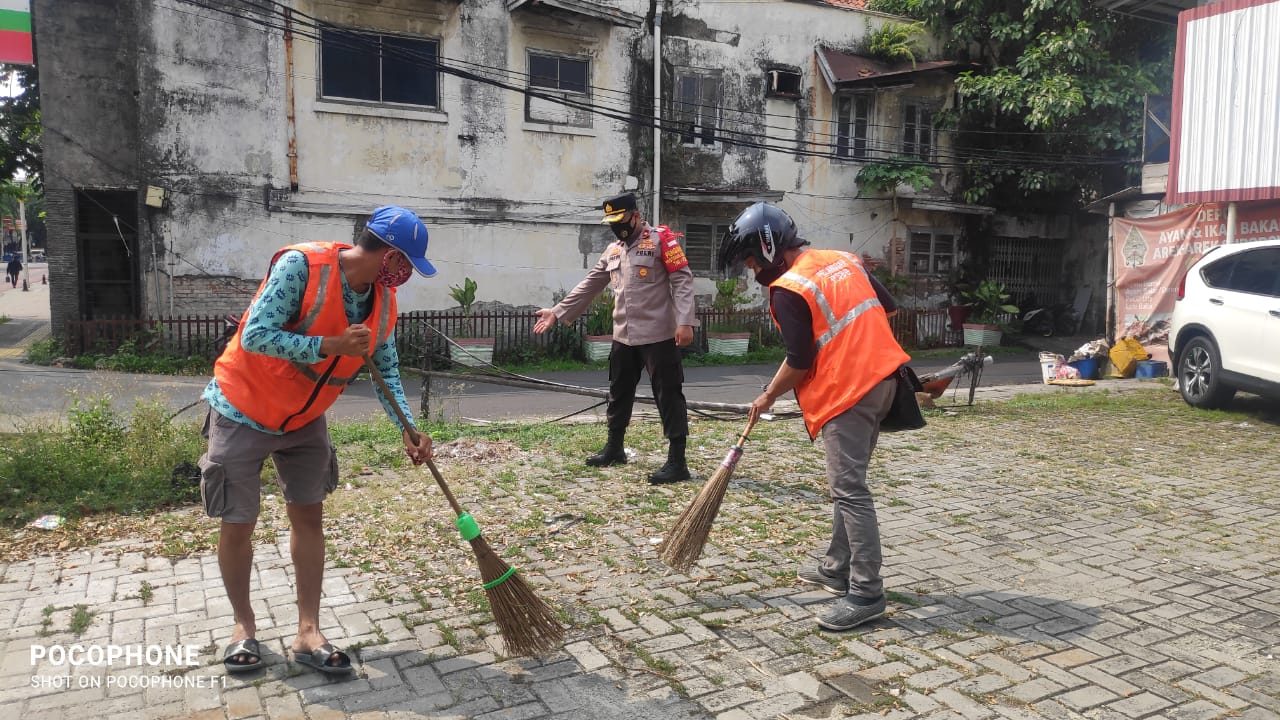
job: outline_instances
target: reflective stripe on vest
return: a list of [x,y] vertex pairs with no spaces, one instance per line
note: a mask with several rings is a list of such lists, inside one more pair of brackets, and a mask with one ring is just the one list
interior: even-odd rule
[[[392,329],[389,316],[390,310],[390,288],[374,284],[373,288],[381,294],[380,311],[378,321],[379,332],[373,344],[375,348],[385,342]],[[360,369],[346,377],[332,377],[328,373],[323,374],[317,373],[307,364],[291,361],[294,368],[307,379],[333,386],[344,386],[353,382],[359,375]],[[313,323],[324,303],[330,267],[325,265],[321,271],[321,284],[313,307],[307,318],[300,323],[296,331],[304,335]]]
[[[271,356],[246,351],[241,344],[242,325],[215,364],[214,374],[228,402],[267,430],[292,431],[322,416],[364,366],[362,358],[340,355],[324,358],[310,366]],[[351,246],[339,243],[301,243],[279,250],[272,260],[273,266],[283,252],[295,250],[306,254],[309,271],[307,285],[302,298],[297,321],[285,323],[285,331],[312,336],[338,335],[350,325],[342,301],[331,294],[341,294],[339,253]],[[373,312],[363,321],[370,326],[379,345],[387,341],[394,330],[396,315],[394,290],[374,284]],[[269,274],[260,284],[255,301],[265,288]]]
[[815,438],[826,423],[855,405],[873,388],[909,359],[894,338],[879,300],[858,258],[850,253],[827,250],[808,250],[800,255],[790,270],[771,285],[803,297],[810,310],[811,330],[816,348],[814,363],[796,387],[796,394],[811,438]]
[[[826,296],[818,285],[808,278],[792,272],[787,272],[782,277],[803,286],[812,293],[816,304],[826,319],[829,329],[816,339],[816,349],[820,350],[835,338],[837,334],[852,324],[861,314],[874,307],[882,307],[878,298],[874,297],[864,301],[850,310],[841,318],[837,319]],[[862,267],[854,260],[855,266]]]

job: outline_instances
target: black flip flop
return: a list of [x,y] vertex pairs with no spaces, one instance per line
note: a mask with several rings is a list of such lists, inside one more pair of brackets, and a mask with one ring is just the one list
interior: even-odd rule
[[[240,673],[258,669],[264,665],[258,641],[253,638],[246,638],[228,645],[224,652],[223,664],[228,673]],[[248,661],[238,660],[232,660],[237,656],[248,656],[253,659]]]
[[[326,674],[337,675],[345,675],[351,673],[354,669],[347,653],[338,650],[330,643],[326,642],[312,650],[309,654],[293,651],[294,660],[300,664],[305,665]],[[335,665],[329,664],[329,659],[335,655],[339,656],[339,664]]]

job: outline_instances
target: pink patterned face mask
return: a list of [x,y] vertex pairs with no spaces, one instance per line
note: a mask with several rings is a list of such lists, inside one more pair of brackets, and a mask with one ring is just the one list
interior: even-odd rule
[[378,284],[390,287],[398,287],[407,282],[412,275],[413,271],[411,262],[398,250],[393,250],[386,253],[383,257],[381,267],[374,281]]

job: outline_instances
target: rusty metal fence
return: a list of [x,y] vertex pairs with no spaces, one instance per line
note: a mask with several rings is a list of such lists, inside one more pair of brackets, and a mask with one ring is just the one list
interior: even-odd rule
[[[456,311],[413,311],[399,315],[396,329],[397,345],[404,363],[421,367],[428,356],[438,359],[449,357],[447,338],[494,338],[494,358],[500,362],[531,360],[543,357],[583,358],[584,323],[581,319],[568,326],[559,325],[543,335],[532,332],[536,317],[532,312],[501,312],[477,313],[468,318]],[[72,354],[111,354],[127,347],[138,354],[161,353],[183,357],[203,357],[213,360],[221,350],[228,326],[226,316],[188,316],[141,319],[102,319],[71,321],[67,324],[66,349]],[[752,334],[752,347],[781,346],[781,336],[767,313],[699,310],[693,348],[705,353],[707,331],[744,331]],[[950,329],[946,310],[903,310],[890,320],[895,335],[905,347],[917,348],[959,344],[959,332]]]

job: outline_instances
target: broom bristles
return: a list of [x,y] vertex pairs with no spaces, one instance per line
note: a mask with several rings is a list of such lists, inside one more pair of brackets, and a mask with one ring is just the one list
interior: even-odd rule
[[723,499],[736,464],[725,462],[716,470],[676,521],[659,547],[659,557],[676,570],[685,571],[700,558]]
[[554,650],[562,644],[565,631],[552,608],[539,597],[493,550],[482,535],[470,541],[476,556],[484,584],[496,583],[485,589],[492,613],[502,635],[508,652],[515,656],[538,656]]

